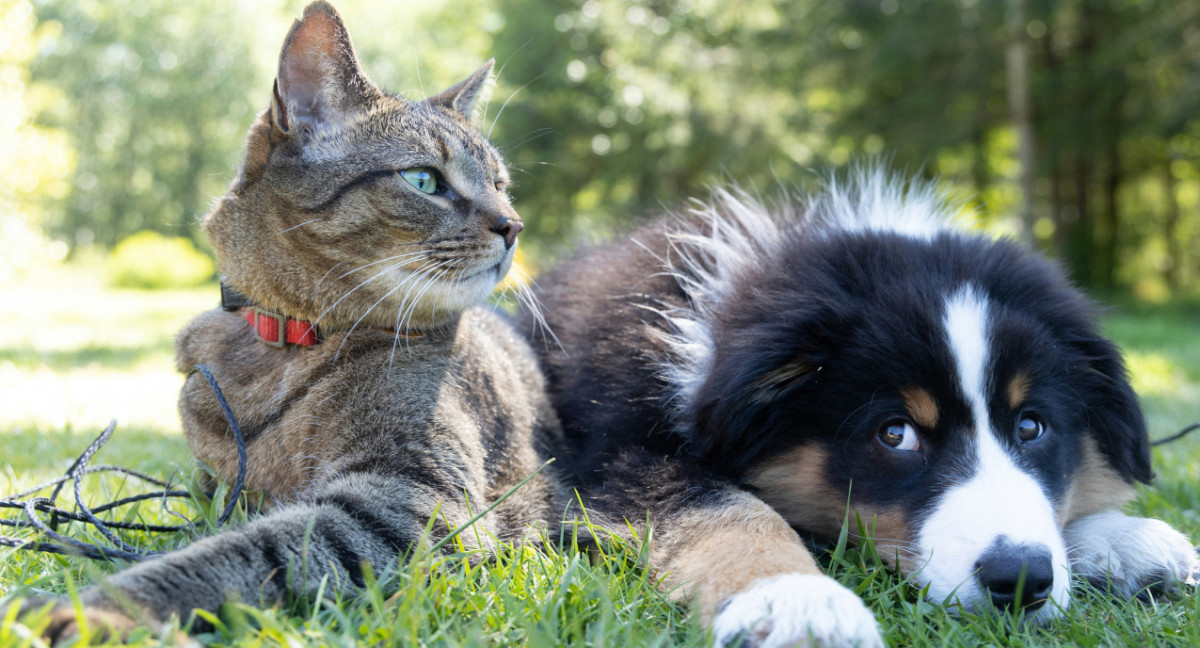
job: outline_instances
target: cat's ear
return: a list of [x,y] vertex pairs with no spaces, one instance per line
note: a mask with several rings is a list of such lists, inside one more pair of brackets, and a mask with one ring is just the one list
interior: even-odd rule
[[494,87],[494,59],[489,59],[482,67],[465,80],[445,91],[426,100],[431,104],[438,105],[457,112],[467,118],[471,123],[477,123],[480,116],[481,108],[487,101]]
[[349,34],[336,10],[323,0],[318,0],[305,8],[302,18],[294,23],[283,45],[272,101],[273,124],[282,132],[289,134],[305,123],[311,126],[339,121],[378,91],[361,71]]

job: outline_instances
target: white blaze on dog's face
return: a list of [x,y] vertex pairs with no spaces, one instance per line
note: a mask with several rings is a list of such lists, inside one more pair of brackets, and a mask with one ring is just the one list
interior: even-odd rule
[[[761,335],[762,370],[754,380],[713,386],[713,403],[742,388],[748,395],[724,416],[727,425],[762,431],[755,453],[747,452],[746,484],[795,527],[824,538],[836,538],[850,505],[850,535],[859,540],[856,520],[862,520],[881,557],[930,591],[930,597],[972,611],[1022,608],[1030,621],[1051,619],[1069,604],[1069,568],[1062,528],[1079,517],[1120,506],[1132,491],[1130,483],[1150,477],[1142,418],[1115,347],[1098,336],[1077,293],[1035,272],[1011,270],[1028,259],[990,242],[949,236],[926,241],[895,236],[829,238],[800,258],[815,259],[826,253],[833,282],[796,281],[800,289],[825,293],[746,313],[731,331],[757,327],[786,332],[788,345]],[[711,375],[736,377],[746,358],[731,358],[729,368],[716,368]],[[738,453],[725,451],[722,461],[738,461]]]
[[675,234],[673,271],[691,306],[669,311],[668,360],[661,371],[681,432],[705,465],[744,484],[796,528],[823,539],[836,539],[848,512],[851,538],[861,540],[856,520],[862,521],[880,556],[941,599],[969,610],[1024,608],[1026,619],[1050,619],[1069,604],[1068,558],[1062,533],[1073,521],[1123,505],[1135,484],[1152,477],[1145,423],[1118,349],[1101,334],[1093,306],[1054,265],[1021,245],[937,225],[949,218],[927,187],[898,184],[872,174],[811,204],[788,225],[768,217],[765,207],[725,194],[710,211],[695,214],[709,229]]
[[[968,285],[948,299],[945,306],[944,333],[956,366],[958,384],[974,425],[962,432],[974,441],[973,470],[968,478],[946,489],[914,533],[916,555],[909,566],[918,582],[929,585],[929,596],[936,600],[956,600],[969,610],[986,609],[1008,597],[1016,598],[1018,587],[1024,600],[1032,602],[1049,598],[1051,605],[1034,604],[1030,617],[1052,617],[1068,605],[1069,585],[1068,562],[1054,503],[1034,474],[1021,469],[1015,456],[1006,449],[1009,432],[993,430],[992,420],[999,418],[988,411],[989,367],[993,346],[989,339],[987,298]],[[1040,421],[1029,418],[1028,442],[1036,442],[1044,430]]]

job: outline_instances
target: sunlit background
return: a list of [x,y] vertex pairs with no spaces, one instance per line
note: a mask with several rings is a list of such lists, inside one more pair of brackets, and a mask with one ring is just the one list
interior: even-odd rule
[[[1138,304],[1159,304],[1172,318],[1175,337],[1197,329],[1200,231],[1200,3],[1162,0],[738,0],[576,1],[554,0],[344,1],[337,1],[369,75],[384,88],[415,98],[443,90],[494,56],[501,76],[482,125],[514,168],[516,205],[528,224],[521,236],[523,263],[535,273],[566,251],[700,195],[714,182],[735,181],[766,194],[807,186],[856,158],[881,157],[897,169],[939,180],[947,194],[976,211],[991,229],[1024,237],[1062,261],[1079,283],[1100,296],[1134,308],[1123,330],[1139,340]],[[193,312],[214,305],[213,271],[198,222],[235,173],[245,130],[267,102],[282,38],[304,3],[243,0],[0,0],[0,430],[31,435],[92,429],[114,416],[140,430],[176,431],[173,396],[181,379],[171,366],[171,336]],[[1185,343],[1158,349],[1149,338],[1130,354],[1141,386],[1173,403],[1172,422],[1197,409],[1200,359],[1180,355]]]

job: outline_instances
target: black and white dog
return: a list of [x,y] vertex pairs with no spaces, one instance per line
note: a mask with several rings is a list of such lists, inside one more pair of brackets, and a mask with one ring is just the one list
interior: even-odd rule
[[541,281],[544,311],[562,346],[537,343],[569,445],[559,452],[593,514],[650,525],[651,562],[675,596],[698,601],[720,644],[742,635],[762,647],[814,640],[817,645],[881,645],[874,617],[855,595],[822,574],[794,530],[834,539],[845,520],[863,519],[881,554],[937,598],[967,610],[1020,607],[1037,623],[1068,609],[1071,572],[1130,596],[1153,584],[1194,583],[1198,560],[1188,539],[1161,521],[1121,514],[1137,483],[1152,480],[1146,426],[1118,349],[1099,334],[1093,307],[1054,265],[1017,243],[963,230],[931,188],[866,169],[812,199],[765,204],[738,191],[717,190],[710,201],[565,263]]

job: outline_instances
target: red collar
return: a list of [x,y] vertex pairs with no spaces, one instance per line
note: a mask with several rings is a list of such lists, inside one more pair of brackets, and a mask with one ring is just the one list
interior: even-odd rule
[[[278,348],[283,348],[289,345],[310,347],[316,345],[324,340],[321,330],[314,322],[296,319],[263,308],[253,303],[249,298],[221,282],[221,305],[224,310],[241,313],[245,320],[252,326],[257,338],[267,345]],[[419,331],[409,331],[399,332],[392,329],[375,329],[413,339],[423,337],[423,333]]]
[[258,307],[249,306],[239,309],[247,321],[254,329],[257,338],[272,347],[282,348],[287,345],[314,346],[320,342],[317,326],[309,321],[293,319]]

